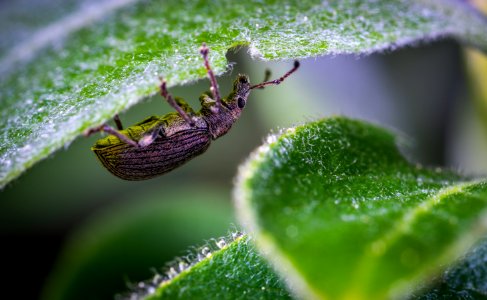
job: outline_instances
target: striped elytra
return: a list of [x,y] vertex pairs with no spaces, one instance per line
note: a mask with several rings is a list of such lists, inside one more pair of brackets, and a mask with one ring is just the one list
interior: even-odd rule
[[211,140],[208,130],[199,128],[190,128],[174,133],[171,137],[160,136],[155,139],[151,144],[146,147],[137,148],[123,142],[103,147],[93,147],[92,149],[95,153],[106,169],[116,176],[126,180],[142,180],[149,179],[168,172],[206,151],[210,144]]

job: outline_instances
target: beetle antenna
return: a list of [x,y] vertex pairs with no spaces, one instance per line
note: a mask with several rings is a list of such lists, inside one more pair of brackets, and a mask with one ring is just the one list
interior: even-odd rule
[[[270,80],[271,75],[271,71],[268,69],[266,69],[265,72],[265,74],[263,82],[266,82]],[[264,89],[265,87],[263,86],[261,87],[258,88],[260,89]]]
[[300,65],[299,61],[295,60],[297,61],[294,61],[294,65],[292,69],[286,73],[281,77],[277,79],[270,81],[265,81],[259,84],[254,85],[250,87],[250,89],[259,88],[263,88],[268,85],[277,85],[279,84],[298,69]]

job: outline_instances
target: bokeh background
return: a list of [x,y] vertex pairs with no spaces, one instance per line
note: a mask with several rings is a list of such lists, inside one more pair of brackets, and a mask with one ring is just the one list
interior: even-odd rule
[[[320,118],[338,114],[371,121],[391,129],[400,135],[403,152],[412,161],[430,166],[448,167],[472,175],[485,173],[485,130],[479,102],[473,101],[461,48],[455,41],[445,40],[367,56],[330,56],[305,59],[299,71],[280,86],[254,91],[241,118],[227,135],[214,142],[206,153],[167,175],[143,182],[125,182],[113,176],[101,166],[89,148],[100,135],[78,138],[73,143],[36,165],[0,192],[0,236],[3,291],[21,293],[23,299],[106,299],[128,290],[127,286],[150,277],[177,256],[184,256],[190,248],[238,229],[238,222],[234,216],[232,197],[233,180],[239,166],[270,132]],[[292,67],[292,62],[266,62],[251,60],[246,48],[230,50],[227,56],[231,66],[228,72],[218,77],[222,94],[228,94],[233,80],[238,73],[249,74],[253,83],[263,80],[265,68],[271,69],[275,78]],[[151,115],[159,115],[172,111],[160,96],[153,96],[120,115],[125,127]],[[172,95],[181,96],[197,108],[199,95],[209,87],[208,80],[201,80],[193,84],[171,88]]]

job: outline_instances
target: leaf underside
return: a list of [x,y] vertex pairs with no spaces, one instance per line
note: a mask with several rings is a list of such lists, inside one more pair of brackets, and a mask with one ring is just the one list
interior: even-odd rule
[[[109,1],[99,2],[86,0],[84,5],[65,2],[68,8],[43,15],[52,15],[51,24],[46,17],[29,17],[28,11],[35,15],[39,9],[33,9],[25,0],[13,8],[23,10],[20,19],[26,22],[12,25],[12,18],[1,18],[0,25],[5,33],[5,42],[0,43],[0,188],[36,162],[68,143],[85,130],[103,123],[114,115],[157,91],[158,76],[164,76],[170,85],[183,84],[206,76],[197,48],[205,41],[211,48],[210,58],[215,71],[220,74],[227,69],[225,53],[233,47],[247,45],[253,57],[275,60],[344,53],[369,53],[445,36],[457,36],[486,50],[487,23],[485,19],[470,11],[467,6],[456,1],[325,1],[317,3],[310,1],[290,2],[284,5],[277,1],[210,1]],[[14,11],[5,5],[4,16]],[[19,43],[15,37],[24,38]],[[64,11],[70,12],[61,18]],[[38,25],[45,25],[36,31]]]
[[237,185],[236,198],[241,221],[255,234],[258,245],[267,252],[281,274],[292,282],[301,296],[325,299],[382,299],[412,291],[413,284],[439,271],[441,265],[451,263],[486,232],[487,185],[484,181],[470,180],[448,171],[437,169],[433,170],[409,163],[397,149],[395,136],[389,132],[364,122],[340,118],[330,118],[291,129],[278,136],[271,136],[268,142],[259,149],[240,170]]

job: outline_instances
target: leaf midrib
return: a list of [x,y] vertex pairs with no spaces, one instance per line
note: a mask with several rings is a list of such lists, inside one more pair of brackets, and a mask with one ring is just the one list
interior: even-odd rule
[[[349,289],[349,295],[351,295],[351,299],[360,295],[364,285],[369,282],[366,279],[371,272],[372,261],[384,256],[384,255],[395,241],[400,237],[402,233],[407,232],[412,225],[420,215],[424,212],[430,211],[433,207],[442,203],[442,200],[450,196],[460,194],[466,191],[464,190],[483,182],[483,180],[475,180],[475,181],[463,183],[443,188],[436,193],[430,196],[418,205],[404,210],[402,217],[397,219],[391,226],[391,229],[375,240],[369,243],[358,262],[353,275],[351,276],[352,280],[350,281],[352,284]],[[383,249],[380,254],[374,254],[370,247],[376,243],[383,243]]]

